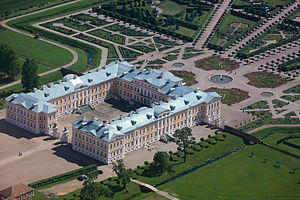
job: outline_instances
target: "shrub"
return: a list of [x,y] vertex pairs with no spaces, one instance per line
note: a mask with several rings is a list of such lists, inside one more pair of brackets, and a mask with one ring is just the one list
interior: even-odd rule
[[141,168],[139,164],[137,167],[139,170]]
[[145,161],[144,164],[147,165],[150,163],[147,161]]
[[101,170],[98,171],[99,174],[103,174],[103,171]]
[[172,155],[174,153],[171,151],[169,151],[169,154]]

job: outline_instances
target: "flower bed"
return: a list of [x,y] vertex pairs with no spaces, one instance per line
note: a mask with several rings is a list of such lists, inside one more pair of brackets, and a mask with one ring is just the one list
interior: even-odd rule
[[285,79],[277,75],[266,72],[253,72],[243,75],[249,79],[249,82],[246,84],[252,85],[259,88],[274,88],[286,83],[288,79]]
[[236,88],[227,89],[223,89],[212,87],[213,88],[206,89],[205,92],[216,92],[220,95],[222,96],[221,102],[230,106],[233,104],[238,103],[249,98],[250,98],[249,93],[246,91]]
[[210,70],[222,70],[231,71],[238,68],[239,67],[238,63],[235,62],[228,59],[222,58],[215,56],[211,56],[213,57],[210,57],[196,61],[195,62],[195,66],[198,68],[200,68],[207,71]]
[[182,78],[187,85],[190,86],[195,84],[198,83],[195,78],[195,74],[194,73],[183,70],[184,71],[179,71],[171,70],[170,72],[174,75],[179,77]]

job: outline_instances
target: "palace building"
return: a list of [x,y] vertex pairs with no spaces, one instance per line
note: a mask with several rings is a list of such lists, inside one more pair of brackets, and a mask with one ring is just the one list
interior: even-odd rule
[[95,71],[81,76],[70,74],[66,76],[56,84],[51,83],[47,86],[43,85],[40,90],[36,89],[30,93],[13,94],[6,98],[6,120],[11,123],[37,134],[51,134],[57,130],[57,122],[58,118],[72,112],[82,106],[89,105],[92,107],[110,98],[123,99],[131,103],[139,102],[147,106],[131,112],[126,117],[122,116],[118,119],[111,119],[101,122],[95,117],[89,120],[84,119],[78,120],[73,122],[72,139],[73,149],[103,162],[110,163],[123,157],[127,153],[142,147],[160,139],[163,135],[171,135],[175,130],[186,126],[190,127],[203,122],[218,125],[220,122],[220,102],[221,96],[214,92],[205,93],[198,89],[194,89],[186,85],[181,78],[175,76],[171,73],[167,71],[161,71],[153,69],[145,70],[136,69],[136,67],[126,62],[121,62],[115,61]]

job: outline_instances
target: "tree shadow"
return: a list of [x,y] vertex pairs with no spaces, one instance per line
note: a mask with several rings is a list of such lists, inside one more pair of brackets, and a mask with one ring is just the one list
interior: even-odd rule
[[11,124],[4,119],[1,119],[0,122],[0,133],[6,134],[13,137],[18,139],[23,138],[30,139],[38,137],[42,137],[46,135],[40,134],[38,134],[38,135],[24,129],[15,125]]
[[69,162],[77,164],[80,166],[85,166],[93,164],[95,164],[98,166],[107,165],[99,161],[89,157],[85,155],[73,150],[71,144],[62,144],[51,149],[55,151],[54,152],[53,154],[64,159]]

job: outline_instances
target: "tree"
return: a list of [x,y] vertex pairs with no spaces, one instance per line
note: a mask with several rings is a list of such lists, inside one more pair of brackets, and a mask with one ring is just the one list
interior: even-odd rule
[[97,171],[93,172],[92,171],[89,175],[88,173],[88,179],[84,181],[83,186],[84,184],[84,186],[80,193],[80,199],[83,200],[93,200],[98,198],[101,194],[99,190],[98,184],[97,184],[94,182],[96,179],[98,175]]
[[118,160],[116,161],[118,162],[114,162],[113,165],[113,170],[117,175],[119,180],[121,180],[123,184],[125,189],[127,190],[127,183],[129,183],[132,176],[132,170],[130,169],[126,169],[124,163],[122,159]]
[[177,145],[183,149],[184,155],[184,162],[186,162],[186,159],[187,149],[192,143],[194,138],[191,138],[192,134],[192,129],[188,127],[184,127],[184,128],[176,130],[173,136]]
[[167,152],[157,151],[159,152],[156,152],[153,159],[154,161],[155,166],[156,166],[158,171],[161,173],[165,172],[166,171],[171,172],[172,170],[172,164],[171,164],[169,156]]
[[16,76],[17,76],[20,74],[21,70],[20,66],[17,61],[17,56],[14,50],[11,48],[5,45],[0,45],[0,72],[2,72],[7,75],[10,79],[14,80]]
[[26,59],[25,63],[23,64],[22,71],[22,80],[21,82],[24,88],[25,88],[28,90],[30,90],[34,88],[34,87],[38,87],[39,82],[39,78],[37,73],[37,69],[38,69],[37,65],[33,59]]

